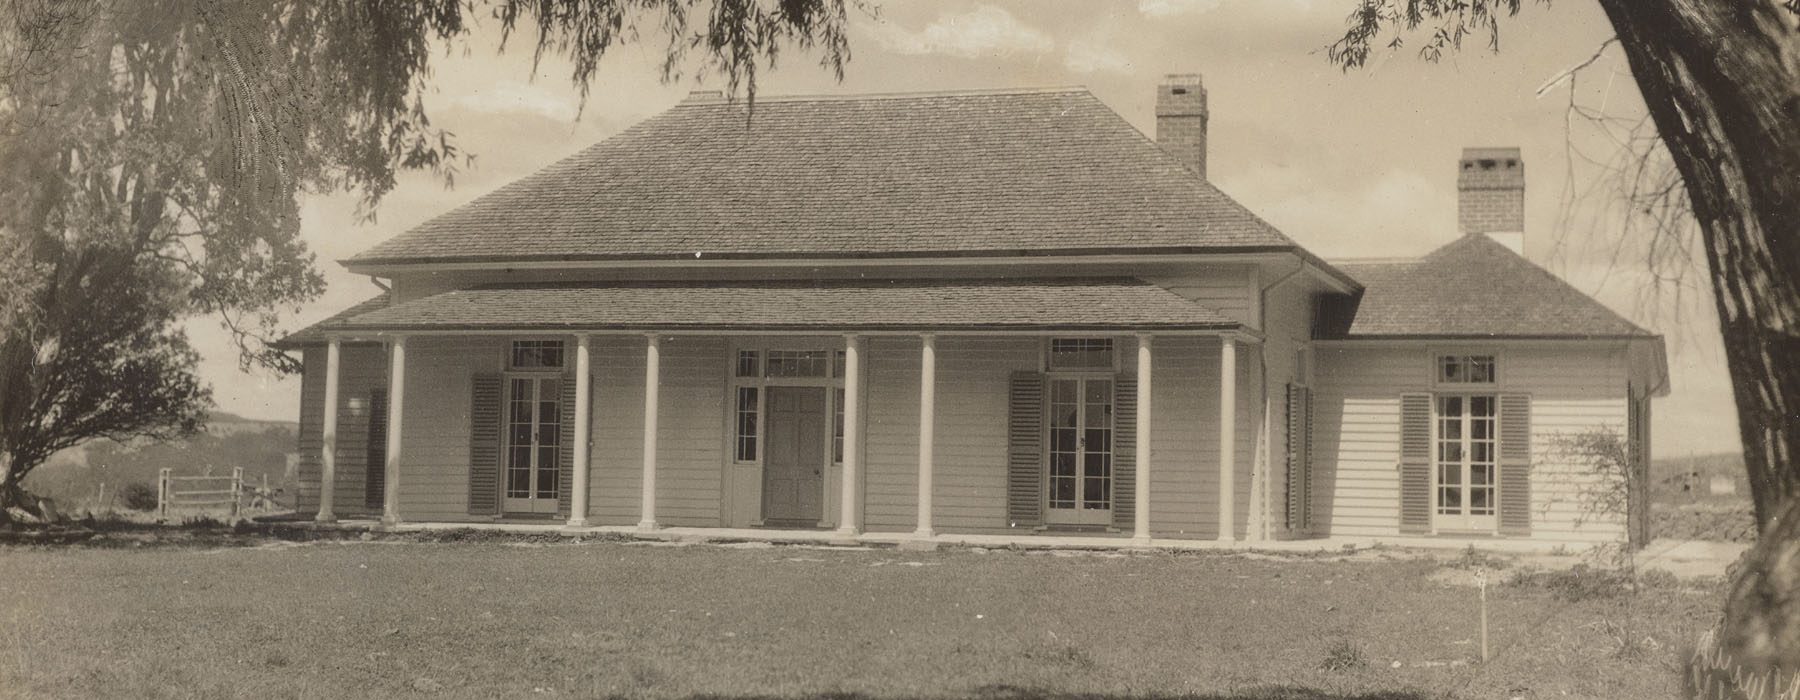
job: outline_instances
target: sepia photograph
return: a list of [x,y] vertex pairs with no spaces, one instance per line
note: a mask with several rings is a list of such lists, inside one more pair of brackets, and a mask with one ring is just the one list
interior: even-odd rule
[[1640,698],[1800,700],[1800,1],[1770,0],[0,0],[0,698],[453,698],[1275,700]]

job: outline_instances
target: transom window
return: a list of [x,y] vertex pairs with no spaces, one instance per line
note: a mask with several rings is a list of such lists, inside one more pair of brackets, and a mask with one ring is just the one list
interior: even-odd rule
[[1438,355],[1436,382],[1446,384],[1494,384],[1497,380],[1497,367],[1494,355]]
[[1104,369],[1109,370],[1115,368],[1115,358],[1113,341],[1109,338],[1052,338],[1050,342],[1048,357],[1048,368],[1052,370],[1085,370]]
[[561,340],[516,340],[512,342],[508,363],[509,369],[518,370],[562,369],[564,365],[564,346]]
[[843,349],[742,349],[736,352],[732,375],[737,399],[733,414],[733,459],[741,464],[761,461],[760,446],[763,426],[760,420],[766,400],[766,387],[788,385],[833,387],[831,394],[832,433],[830,437],[832,462],[839,465],[843,458],[844,417],[843,412],[845,397],[841,382],[845,371],[846,353]]

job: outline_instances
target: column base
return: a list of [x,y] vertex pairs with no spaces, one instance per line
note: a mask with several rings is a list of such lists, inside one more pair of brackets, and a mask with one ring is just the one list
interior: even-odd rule
[[862,533],[859,528],[852,526],[840,527],[835,532],[837,535],[847,537],[854,537],[858,536]]
[[1216,542],[1227,544],[1234,544],[1238,542],[1238,539],[1230,535],[1224,535],[1217,538]]
[[645,520],[637,523],[636,529],[641,532],[650,532],[660,529],[661,527],[655,520]]
[[314,522],[322,524],[333,524],[337,522],[337,519],[333,513],[325,512],[321,512],[316,515],[313,520]]
[[586,528],[590,527],[588,520],[584,518],[572,518],[566,522],[565,527],[570,528]]
[[927,539],[935,537],[935,530],[928,528],[922,528],[914,531],[913,536],[918,538]]
[[1150,536],[1146,535],[1138,535],[1131,538],[1129,541],[1133,546],[1149,546],[1152,540]]

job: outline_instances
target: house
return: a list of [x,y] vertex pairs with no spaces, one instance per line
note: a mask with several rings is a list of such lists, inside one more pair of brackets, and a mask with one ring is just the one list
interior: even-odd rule
[[349,517],[423,523],[534,522],[600,529],[729,528],[826,531],[857,539],[1082,536],[1129,545],[1170,539],[1231,542],[1322,537],[1514,539],[1535,545],[1619,540],[1644,511],[1593,518],[1580,507],[1595,478],[1551,449],[1557,434],[1608,427],[1630,437],[1637,460],[1648,462],[1649,397],[1668,391],[1661,341],[1521,257],[1523,164],[1516,150],[1468,150],[1459,164],[1462,236],[1421,260],[1332,264],[1314,255],[1206,180],[1207,97],[1198,75],[1172,75],[1158,89],[1153,140],[1080,88],[757,99],[753,122],[742,105],[705,92],[594,146],[343,261],[386,291],[282,341],[303,356],[301,510],[323,521]]

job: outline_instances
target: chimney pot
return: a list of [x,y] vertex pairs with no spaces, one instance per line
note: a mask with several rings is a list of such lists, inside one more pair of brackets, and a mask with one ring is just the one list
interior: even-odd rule
[[1202,179],[1206,178],[1208,106],[1207,97],[1200,73],[1167,74],[1158,89],[1156,101],[1156,126],[1155,141]]

